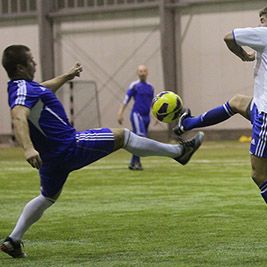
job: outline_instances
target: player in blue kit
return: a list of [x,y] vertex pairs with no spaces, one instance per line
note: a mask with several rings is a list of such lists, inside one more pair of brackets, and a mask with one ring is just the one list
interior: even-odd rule
[[22,258],[26,256],[21,247],[21,239],[30,226],[39,220],[46,209],[50,207],[58,198],[65,182],[70,172],[83,167],[119,149],[123,148],[133,154],[140,156],[163,156],[172,158],[183,165],[187,163],[203,141],[203,133],[199,132],[194,138],[183,143],[173,145],[161,143],[150,139],[138,136],[127,129],[110,128],[93,129],[77,132],[70,124],[62,105],[54,93],[66,82],[81,74],[82,66],[77,63],[69,72],[39,84],[33,81],[36,65],[29,48],[22,45],[12,45],[3,50],[2,63],[10,79],[8,83],[8,99],[16,138],[24,152],[25,158],[31,166],[39,170],[40,182],[40,195],[36,197],[26,204],[13,230],[0,246],[0,250],[15,258]]
[[[267,7],[259,11],[260,23],[259,27],[249,28],[238,28],[227,34],[224,39],[227,46],[231,51],[243,61],[252,61],[257,60],[254,69],[254,93],[253,97],[238,95],[234,97],[223,105],[210,110],[196,117],[192,117],[189,110],[185,110],[174,130],[177,135],[180,135],[184,132],[192,129],[216,124],[228,119],[236,113],[240,114],[251,121],[252,125],[252,139],[250,147],[252,174],[252,178],[259,188],[262,196],[267,204]],[[250,47],[256,52],[248,53],[242,48],[244,46]]]
[[[118,115],[118,121],[121,125],[123,121],[123,114],[128,104],[133,97],[134,103],[130,114],[130,118],[132,129],[134,133],[140,136],[147,137],[148,133],[148,129],[150,122],[150,112],[153,96],[154,98],[154,89],[152,85],[147,82],[148,70],[145,65],[139,65],[137,71],[138,76],[139,80],[132,82],[129,87],[126,94],[122,105],[119,110]],[[143,170],[139,155],[133,155],[129,165],[129,169],[134,170]]]

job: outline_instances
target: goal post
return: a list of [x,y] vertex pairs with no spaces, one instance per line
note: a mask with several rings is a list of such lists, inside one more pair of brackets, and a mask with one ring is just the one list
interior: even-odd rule
[[101,128],[101,120],[99,103],[97,87],[96,83],[93,81],[88,81],[79,80],[69,82],[69,103],[69,107],[70,121],[74,127],[78,130],[83,130],[91,128]]

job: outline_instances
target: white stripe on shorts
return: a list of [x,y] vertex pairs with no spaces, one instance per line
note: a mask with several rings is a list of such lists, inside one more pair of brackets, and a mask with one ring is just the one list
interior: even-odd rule
[[80,134],[76,134],[76,138],[77,142],[82,141],[112,141],[114,140],[114,136],[113,133],[82,133]]
[[259,141],[256,148],[255,152],[255,156],[262,157],[264,153],[265,147],[266,149],[267,133],[267,114],[264,113],[263,116],[263,122],[261,126],[261,130],[259,136]]

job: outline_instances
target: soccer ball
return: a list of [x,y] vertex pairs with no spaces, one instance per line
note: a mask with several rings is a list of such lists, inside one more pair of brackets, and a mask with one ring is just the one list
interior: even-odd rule
[[183,104],[182,99],[178,95],[173,92],[169,91],[162,91],[153,98],[152,103],[152,113],[157,120],[167,123],[175,122],[174,121],[178,119],[183,107]]

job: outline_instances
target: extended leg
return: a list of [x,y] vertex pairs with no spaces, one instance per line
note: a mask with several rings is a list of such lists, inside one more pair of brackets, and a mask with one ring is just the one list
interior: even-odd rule
[[234,114],[238,113],[247,119],[250,119],[249,108],[252,98],[252,97],[241,95],[236,95],[229,100],[229,101],[222,105],[212,109],[200,115],[192,117],[188,108],[185,112],[180,118],[175,128],[173,129],[175,134],[180,135],[185,132],[197,128],[206,127],[220,123],[228,119],[234,115]]
[[176,145],[162,143],[148,138],[138,136],[132,132],[127,129],[112,129],[115,139],[115,145],[114,150],[121,148],[123,148],[129,152],[136,155],[141,156],[163,156],[172,158],[184,165],[189,161],[191,157],[201,145],[203,141],[204,135],[202,132],[197,133],[194,138],[182,144],[174,144]]

